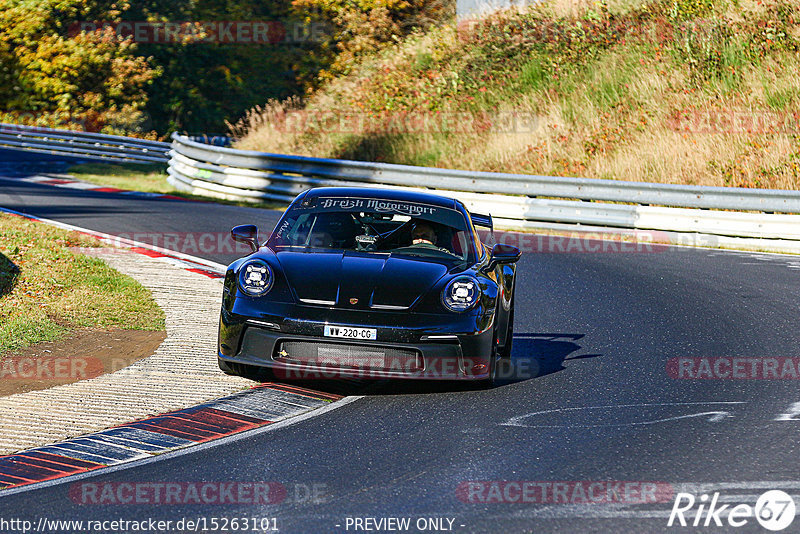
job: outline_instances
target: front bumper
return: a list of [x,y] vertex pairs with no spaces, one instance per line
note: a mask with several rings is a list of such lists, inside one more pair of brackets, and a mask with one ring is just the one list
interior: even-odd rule
[[[224,361],[272,369],[278,378],[297,379],[328,379],[341,377],[446,380],[483,380],[488,378],[493,339],[491,327],[479,332],[457,333],[444,332],[440,325],[434,328],[350,324],[345,326],[377,328],[377,340],[365,341],[325,337],[323,333],[326,322],[315,320],[284,319],[276,317],[249,318],[230,314],[223,310],[220,323],[219,358]],[[342,326],[346,324],[330,322]]]

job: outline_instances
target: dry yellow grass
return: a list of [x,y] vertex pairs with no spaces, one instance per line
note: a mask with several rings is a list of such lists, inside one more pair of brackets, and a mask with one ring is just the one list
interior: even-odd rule
[[[240,148],[323,157],[339,157],[464,169],[701,185],[800,189],[800,57],[791,36],[800,37],[798,21],[785,28],[786,38],[766,33],[783,4],[800,8],[797,0],[744,0],[723,5],[717,15],[724,25],[750,24],[759,17],[768,22],[749,35],[733,32],[721,46],[718,58],[693,56],[719,70],[703,80],[676,47],[681,38],[678,22],[669,28],[641,26],[613,44],[588,49],[592,59],[551,55],[532,45],[510,69],[511,60],[492,59],[489,43],[465,41],[457,28],[442,28],[410,38],[366,61],[347,76],[333,80],[303,102],[275,103],[253,111],[237,127]],[[407,133],[358,129],[348,117],[410,113],[434,117],[436,113],[470,113],[496,124],[513,114],[526,119],[525,126],[510,132],[503,128],[461,127],[445,133],[430,131]],[[536,16],[563,22],[601,12],[598,2],[554,0],[536,7]],[[642,4],[621,0],[607,4],[607,12],[623,13]],[[764,48],[758,57],[740,50],[746,37]],[[464,78],[474,64],[485,70],[470,80]],[[293,110],[304,119],[287,124],[283,118]],[[546,75],[529,72],[538,57]],[[511,14],[496,19],[499,27],[515,19]],[[323,116],[332,120],[323,125],[317,119]],[[642,19],[633,17],[627,24],[638,24]],[[781,38],[785,44],[778,46],[771,40]],[[561,62],[554,72],[552,62]]]

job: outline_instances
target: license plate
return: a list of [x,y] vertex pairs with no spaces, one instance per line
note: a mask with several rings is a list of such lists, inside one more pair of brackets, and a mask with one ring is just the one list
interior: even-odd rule
[[336,326],[324,325],[324,336],[329,337],[367,340],[377,340],[377,330],[368,328],[357,328],[341,326]]

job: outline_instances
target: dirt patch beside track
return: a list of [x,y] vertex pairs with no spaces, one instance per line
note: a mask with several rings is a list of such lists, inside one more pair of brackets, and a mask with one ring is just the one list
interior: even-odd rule
[[78,329],[66,338],[52,342],[42,342],[18,351],[5,355],[0,363],[0,396],[4,396],[31,391],[47,389],[54,386],[70,383],[117,371],[153,354],[166,337],[165,332],[114,329],[110,330],[92,329]]

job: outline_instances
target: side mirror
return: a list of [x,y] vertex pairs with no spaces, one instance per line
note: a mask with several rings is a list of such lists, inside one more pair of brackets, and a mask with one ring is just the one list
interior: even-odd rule
[[518,261],[521,256],[521,251],[516,247],[504,244],[495,244],[492,250],[488,264],[485,271],[492,271],[497,265],[504,264],[512,264]]
[[231,237],[237,242],[249,244],[253,252],[257,251],[259,247],[258,236],[258,228],[254,225],[240,225],[235,227],[231,231]]

